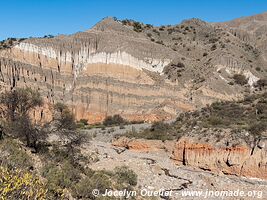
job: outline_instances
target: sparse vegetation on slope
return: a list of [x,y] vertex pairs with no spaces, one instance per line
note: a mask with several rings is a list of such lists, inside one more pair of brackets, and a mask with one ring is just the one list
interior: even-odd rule
[[204,131],[210,129],[230,129],[234,132],[238,132],[247,131],[255,137],[260,137],[263,132],[267,130],[267,93],[259,94],[247,96],[244,100],[233,102],[216,102],[198,111],[183,113],[178,116],[175,122],[170,124],[166,124],[162,122],[157,122],[152,125],[151,128],[139,133],[131,132],[127,133],[125,136],[132,138],[139,138],[161,140],[170,140],[177,139],[195,129]]
[[76,184],[73,188],[74,192],[74,196],[77,198],[88,199],[96,199],[96,197],[92,195],[92,193],[87,191],[91,191],[96,188],[99,189],[99,190],[101,194],[105,193],[106,188],[107,189],[117,189],[122,190],[127,188],[129,190],[133,189],[133,187],[137,185],[137,177],[135,173],[131,170],[129,170],[127,166],[123,166],[121,167],[117,167],[112,171],[97,171],[87,170],[86,173],[86,177],[81,179],[79,183]]
[[11,48],[13,46],[26,39],[24,38],[19,38],[21,39],[15,38],[7,38],[6,40],[0,41],[0,50],[3,49]]
[[243,100],[236,102],[218,102],[214,103],[207,107],[195,112],[182,114],[177,118],[176,124],[184,124],[184,127],[188,129],[192,128],[195,126],[206,128],[229,128],[237,130],[245,130],[249,131],[252,135],[259,135],[267,129],[267,93],[248,96]]
[[176,128],[176,127],[171,124],[166,123],[162,122],[156,122],[152,124],[151,128],[147,129],[142,132],[139,132],[131,131],[125,134],[126,137],[133,138],[142,138],[150,140],[162,140],[160,141],[173,140],[177,139],[182,135],[179,131],[181,130],[177,129]]
[[33,166],[33,161],[31,157],[26,153],[26,149],[23,148],[16,140],[9,138],[5,138],[1,140],[0,141],[0,153],[1,151],[0,160],[1,166],[6,167],[4,168],[19,169],[30,170]]
[[[34,119],[31,119],[31,112],[38,106],[42,106],[42,100],[38,92],[28,89],[17,89],[2,94],[1,98],[1,114],[3,117],[2,124],[3,134],[0,140],[0,195],[5,199],[56,199],[61,199],[70,196],[80,199],[97,199],[92,194],[92,189],[99,189],[102,194],[107,189],[121,189],[134,187],[137,183],[137,175],[131,170],[126,167],[121,167],[117,168],[113,171],[95,171],[87,167],[92,162],[98,161],[82,154],[80,146],[89,139],[84,134],[78,133],[73,115],[65,104],[59,103],[54,104],[52,119],[45,123],[33,123]],[[126,121],[118,115],[106,119],[107,125],[122,124]],[[29,145],[27,137],[33,137],[34,145]],[[48,138],[58,138],[51,141]],[[82,120],[81,123],[86,123],[86,120]],[[31,132],[30,136],[26,135]]]

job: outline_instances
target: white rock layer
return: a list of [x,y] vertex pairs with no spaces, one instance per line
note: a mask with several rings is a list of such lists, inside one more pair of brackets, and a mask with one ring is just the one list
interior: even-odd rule
[[86,47],[82,47],[79,51],[75,53],[58,51],[55,50],[51,47],[42,47],[29,43],[23,43],[18,44],[14,47],[23,51],[34,53],[45,56],[49,58],[56,59],[59,61],[59,64],[63,64],[69,62],[73,63],[75,68],[75,72],[81,71],[88,64],[94,64],[98,63],[109,64],[115,64],[126,65],[135,68],[139,70],[146,69],[152,71],[161,73],[164,70],[162,69],[172,61],[168,59],[149,58],[145,58],[145,60],[139,59],[125,52],[118,51],[113,53],[99,52],[96,53],[94,49]]

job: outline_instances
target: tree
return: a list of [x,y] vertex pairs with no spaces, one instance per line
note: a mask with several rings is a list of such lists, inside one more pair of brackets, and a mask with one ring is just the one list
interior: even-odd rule
[[17,117],[22,116],[28,115],[30,111],[43,104],[42,99],[39,93],[39,92],[33,90],[29,88],[24,89],[20,88],[14,90],[5,92],[0,96],[0,102],[2,110],[1,114],[2,114],[4,118],[11,121],[15,121]]
[[1,116],[3,117],[4,121],[4,132],[12,136],[20,139],[26,142],[26,146],[30,147],[37,148],[37,141],[44,135],[40,134],[41,130],[36,126],[35,126],[30,118],[30,112],[34,110],[37,107],[42,105],[42,99],[39,93],[29,88],[23,89],[19,88],[14,90],[5,92],[0,97]]
[[74,130],[76,129],[76,125],[74,116],[73,114],[68,108],[65,104],[61,103],[57,103],[54,105],[53,120],[58,130]]
[[[52,121],[49,122],[47,127],[50,129],[50,133],[56,133],[56,134],[61,136],[68,140],[68,142],[65,146],[71,151],[73,150],[73,146],[75,145],[79,145],[85,140],[86,136],[87,135],[78,132],[77,130],[77,126],[75,120],[75,118],[73,114],[65,104],[61,103],[56,103],[54,106],[53,113],[53,117]],[[53,129],[50,128],[53,127]]]
[[10,136],[17,138],[26,143],[26,146],[33,148],[36,151],[38,151],[48,134],[54,133],[60,135],[62,135],[69,140],[69,145],[77,144],[81,143],[84,136],[77,133],[75,119],[73,114],[64,103],[58,103],[54,105],[53,113],[53,117],[51,121],[49,121],[44,124],[39,123],[35,123],[31,116],[32,111],[38,107],[43,105],[42,99],[39,92],[33,90],[29,88],[23,89],[18,89],[13,90],[5,92],[0,96],[0,114],[3,119],[3,127],[4,133]]

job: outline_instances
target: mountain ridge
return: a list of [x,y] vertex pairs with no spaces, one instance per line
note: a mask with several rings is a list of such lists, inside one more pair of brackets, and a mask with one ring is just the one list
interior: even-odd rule
[[[26,39],[8,49],[4,49],[0,51],[1,82],[9,88],[20,87],[34,87],[39,90],[46,99],[48,103],[63,102],[70,106],[78,119],[85,118],[93,122],[101,121],[106,115],[121,114],[126,118],[134,120],[139,119],[151,121],[173,118],[180,112],[196,109],[218,100],[233,100],[241,98],[247,93],[253,93],[257,81],[266,77],[266,55],[264,49],[267,42],[258,44],[254,35],[238,28],[232,29],[230,25],[218,23],[208,23],[198,19],[184,20],[181,24],[156,27],[131,20],[118,20],[107,17],[85,32],[80,32],[70,35],[62,35],[51,38],[34,38]],[[248,83],[243,85],[235,84],[234,75],[241,74]]]

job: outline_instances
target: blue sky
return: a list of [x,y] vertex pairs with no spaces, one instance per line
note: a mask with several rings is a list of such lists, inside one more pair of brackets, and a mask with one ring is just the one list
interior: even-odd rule
[[261,13],[267,11],[267,0],[1,0],[0,5],[1,9],[0,14],[0,40],[10,37],[34,37],[43,36],[49,34],[55,35],[60,34],[70,34],[79,31],[83,31],[88,29],[103,18],[107,16],[115,16],[120,19],[126,18],[156,25],[171,24],[176,24],[180,22],[184,19],[196,17],[210,22],[225,21],[244,16],[248,16]]

